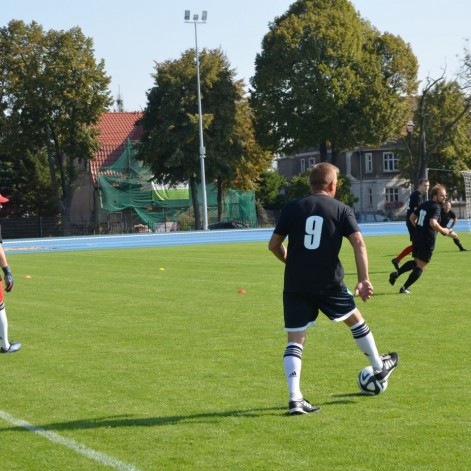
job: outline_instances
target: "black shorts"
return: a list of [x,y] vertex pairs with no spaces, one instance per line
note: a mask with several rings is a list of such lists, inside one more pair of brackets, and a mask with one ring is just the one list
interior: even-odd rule
[[288,332],[304,331],[309,327],[313,326],[318,316],[319,310],[325,314],[332,321],[339,322],[348,318],[356,309],[356,305],[352,294],[346,287],[320,294],[292,293],[283,293],[284,317],[284,321],[285,325],[284,330]]
[[418,244],[413,244],[413,249],[412,254],[414,258],[417,258],[422,261],[426,263],[429,263],[432,257],[432,256],[434,249],[434,243],[422,242]]

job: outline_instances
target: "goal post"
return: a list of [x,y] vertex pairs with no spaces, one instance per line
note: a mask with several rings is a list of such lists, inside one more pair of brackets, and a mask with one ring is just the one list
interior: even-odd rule
[[463,176],[465,185],[466,210],[466,217],[470,226],[470,230],[471,228],[471,170],[466,170],[461,172]]

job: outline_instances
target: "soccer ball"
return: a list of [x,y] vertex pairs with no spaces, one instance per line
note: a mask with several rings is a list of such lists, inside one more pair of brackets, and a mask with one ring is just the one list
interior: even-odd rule
[[379,395],[387,389],[388,384],[387,380],[381,383],[376,380],[374,376],[373,369],[371,366],[367,366],[359,372],[358,377],[358,385],[360,390],[362,394],[372,396]]

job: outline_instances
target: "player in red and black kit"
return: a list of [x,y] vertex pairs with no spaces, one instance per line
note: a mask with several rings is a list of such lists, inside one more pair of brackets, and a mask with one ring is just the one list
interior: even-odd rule
[[394,285],[399,276],[409,271],[413,271],[400,289],[400,293],[406,294],[410,294],[409,287],[417,281],[430,261],[435,247],[436,237],[437,231],[444,235],[448,235],[453,230],[440,226],[441,207],[447,196],[445,187],[441,185],[435,185],[431,191],[431,200],[427,201],[419,206],[410,216],[410,220],[415,229],[413,233],[413,254],[414,260],[408,261],[397,271],[390,274],[389,281],[391,285]]
[[442,207],[440,219],[440,225],[443,227],[447,227],[452,230],[448,235],[448,236],[452,238],[454,243],[458,247],[460,251],[467,251],[462,245],[460,240],[457,234],[453,231],[453,228],[456,224],[458,219],[455,213],[451,208],[451,202],[446,200]]
[[[296,415],[317,412],[320,408],[310,404],[302,395],[300,385],[302,356],[307,329],[315,324],[320,309],[333,322],[343,321],[350,329],[359,348],[368,358],[373,368],[376,380],[385,382],[399,362],[396,353],[379,355],[373,335],[355,304],[354,297],[344,284],[344,270],[339,258],[339,254],[344,237],[348,239],[354,250],[358,281],[354,292],[367,302],[374,291],[368,275],[368,261],[365,243],[351,208],[334,199],[339,171],[333,164],[321,163],[314,166],[309,177],[311,195],[288,203],[283,209],[268,246],[274,255],[285,264],[283,300],[285,330],[288,336],[288,342],[284,354],[283,364],[289,391],[289,415]],[[289,241],[287,249],[283,243],[287,236]]]
[[[409,219],[411,215],[414,211],[425,200],[424,195],[426,196],[428,192],[429,188],[429,181],[425,178],[421,178],[418,182],[418,189],[411,193],[409,198],[409,202],[406,215],[406,224],[409,234],[411,243],[413,238],[414,227]],[[400,261],[406,256],[412,252],[412,245],[409,245],[397,256],[391,260],[392,263],[398,271],[400,266]]]

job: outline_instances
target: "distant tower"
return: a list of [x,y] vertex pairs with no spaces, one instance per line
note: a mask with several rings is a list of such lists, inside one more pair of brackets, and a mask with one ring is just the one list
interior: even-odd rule
[[116,111],[119,112],[123,112],[124,110],[124,104],[123,99],[119,88],[118,90],[118,94],[116,98]]

